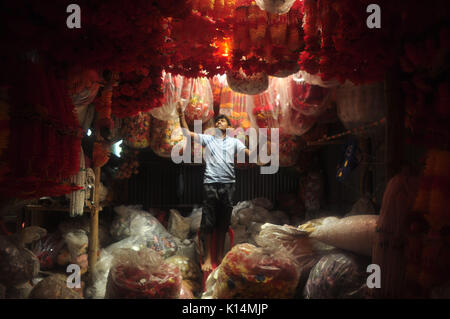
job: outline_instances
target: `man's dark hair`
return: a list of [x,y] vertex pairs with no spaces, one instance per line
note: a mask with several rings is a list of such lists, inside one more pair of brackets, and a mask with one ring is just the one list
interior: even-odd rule
[[225,115],[223,114],[219,114],[221,115],[216,116],[214,120],[214,124],[215,123],[220,119],[224,118],[227,122],[229,127],[230,126],[231,127],[232,126],[231,123],[230,119]]

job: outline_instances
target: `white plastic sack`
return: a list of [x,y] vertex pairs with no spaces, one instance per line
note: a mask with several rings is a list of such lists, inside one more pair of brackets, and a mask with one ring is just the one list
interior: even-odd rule
[[174,236],[182,240],[186,239],[188,236],[190,232],[191,224],[191,219],[188,217],[183,217],[178,211],[174,209],[170,209],[170,214],[168,222],[168,231]]
[[367,256],[371,256],[372,252],[372,248],[376,232],[376,224],[378,219],[378,215],[355,215],[324,223],[322,225],[316,226],[310,236],[311,237],[329,245],[363,255]]

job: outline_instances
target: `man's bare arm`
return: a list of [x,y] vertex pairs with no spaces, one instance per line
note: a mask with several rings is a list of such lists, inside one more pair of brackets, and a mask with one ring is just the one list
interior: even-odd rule
[[177,112],[179,116],[180,123],[181,127],[185,130],[182,130],[184,135],[189,134],[191,138],[193,138],[197,143],[199,140],[199,135],[191,131],[190,130],[187,124],[184,113],[182,110],[182,107],[180,102],[178,102],[177,105]]

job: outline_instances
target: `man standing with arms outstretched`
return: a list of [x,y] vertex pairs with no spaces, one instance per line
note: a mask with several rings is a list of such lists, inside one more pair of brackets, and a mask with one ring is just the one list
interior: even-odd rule
[[[235,188],[235,175],[234,162],[235,156],[241,152],[245,152],[246,158],[250,158],[250,152],[242,142],[236,138],[227,135],[227,129],[232,127],[230,121],[225,115],[220,115],[215,118],[215,134],[213,135],[195,133],[190,131],[185,119],[181,103],[177,103],[177,110],[180,120],[181,127],[185,129],[184,134],[189,134],[194,141],[205,147],[205,156],[204,156],[206,167],[204,172],[203,187],[203,200],[202,217],[200,229],[200,238],[203,244],[203,248],[204,254],[201,267],[203,272],[209,272],[213,270],[213,266],[212,262],[220,263],[223,257],[225,236],[229,228],[233,206],[233,200]],[[211,256],[211,250],[214,230],[216,234],[216,256]]]

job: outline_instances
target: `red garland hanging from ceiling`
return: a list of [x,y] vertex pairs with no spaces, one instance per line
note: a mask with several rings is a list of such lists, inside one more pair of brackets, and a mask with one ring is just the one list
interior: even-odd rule
[[68,184],[65,180],[78,172],[81,146],[81,130],[74,112],[74,108],[65,86],[65,81],[55,75],[52,71],[44,70],[44,66],[33,63],[25,62],[22,69],[24,75],[21,79],[9,92],[10,102],[10,135],[9,146],[2,155],[1,160],[7,169],[0,177],[0,193],[4,195],[19,198],[36,198],[42,196],[59,196],[81,188],[75,185]]
[[319,74],[323,80],[329,80],[335,78],[342,82],[349,80],[356,84],[360,84],[382,80],[386,71],[394,62],[395,45],[392,30],[393,20],[392,11],[393,5],[384,0],[380,0],[377,4],[383,8],[382,17],[382,27],[371,29],[367,26],[366,20],[369,15],[366,11],[370,1],[364,0],[304,0],[304,6],[305,18],[303,27],[305,34],[305,50],[300,54],[299,63],[301,69],[311,74]]

